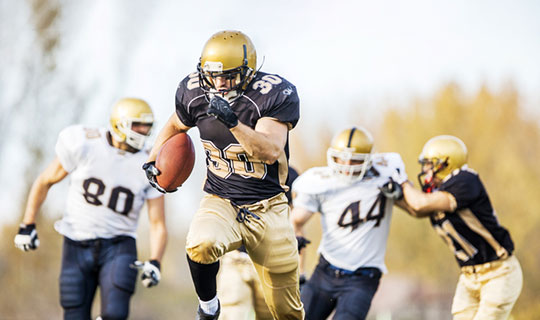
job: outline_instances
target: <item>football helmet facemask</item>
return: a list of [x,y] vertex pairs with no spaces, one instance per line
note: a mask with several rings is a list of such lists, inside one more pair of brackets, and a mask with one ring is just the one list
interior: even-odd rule
[[212,95],[219,95],[230,102],[241,96],[249,83],[256,73],[257,57],[255,48],[249,37],[240,31],[221,31],[211,36],[204,46],[197,69],[199,74],[199,84],[209,100]]
[[419,157],[419,162],[422,166],[422,170],[418,176],[419,182],[424,192],[431,192],[435,187],[435,178],[442,181],[456,169],[461,168],[467,161],[468,152],[465,144],[457,137],[449,135],[442,135],[431,138],[425,145]]
[[149,129],[146,135],[135,131],[132,129],[133,124],[145,124],[151,126],[153,125],[154,119],[153,113],[148,103],[141,99],[133,98],[123,98],[114,105],[110,118],[111,134],[115,140],[126,144],[133,148],[140,150],[144,147],[146,140],[151,133]]
[[345,179],[350,181],[362,179],[367,171],[371,166],[371,155],[373,147],[373,139],[370,133],[365,129],[361,127],[353,127],[344,130],[335,135],[327,152],[327,158],[328,166],[333,169],[334,173]]

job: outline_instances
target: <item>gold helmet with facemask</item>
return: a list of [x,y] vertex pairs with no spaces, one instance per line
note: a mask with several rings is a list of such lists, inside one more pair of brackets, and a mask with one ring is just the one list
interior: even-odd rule
[[[457,137],[449,135],[439,135],[441,136],[436,136],[427,141],[419,157],[419,162],[423,165],[431,165],[433,172],[433,176],[442,181],[456,169],[460,168],[467,163],[467,158],[468,154],[466,145]],[[426,180],[424,177],[427,173],[422,171],[419,175],[419,181],[425,191],[431,189],[433,182],[432,176]]]
[[153,125],[154,119],[153,113],[148,103],[141,99],[135,98],[122,98],[114,106],[110,118],[111,134],[115,140],[125,143],[135,149],[140,150],[143,148],[146,140],[151,133],[150,129],[146,135],[132,130],[132,125],[136,123],[141,124]]
[[[199,83],[205,94],[219,94],[224,98],[231,101],[240,96],[256,73],[257,57],[255,48],[249,37],[240,31],[234,31],[228,30],[215,33],[206,43],[202,51],[199,63],[197,67],[199,74]],[[225,81],[229,81],[229,88],[226,90],[216,88],[216,77],[222,77]]]
[[354,127],[343,130],[335,135],[327,152],[327,159],[328,165],[334,172],[342,177],[352,180],[362,179],[365,174],[371,165],[371,155],[373,147],[373,139],[369,131],[361,127]]

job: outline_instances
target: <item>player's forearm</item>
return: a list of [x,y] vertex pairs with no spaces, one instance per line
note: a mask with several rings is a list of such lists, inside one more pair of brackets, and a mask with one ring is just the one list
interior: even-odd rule
[[283,148],[278,142],[273,140],[263,133],[258,132],[247,126],[239,122],[239,124],[235,127],[230,129],[232,133],[248,154],[248,155],[261,160],[268,164],[271,164],[278,160],[283,150]]
[[430,215],[433,211],[429,206],[426,195],[421,191],[416,189],[409,183],[407,182],[402,185],[404,198],[407,206],[407,212],[413,216],[419,218],[425,217]]
[[161,262],[166,247],[168,235],[166,228],[164,224],[156,224],[154,225],[150,225],[150,259],[155,260]]
[[42,179],[38,178],[33,184],[30,191],[23,219],[23,223],[28,225],[34,223],[38,212],[46,198],[49,190],[52,184],[43,183]]

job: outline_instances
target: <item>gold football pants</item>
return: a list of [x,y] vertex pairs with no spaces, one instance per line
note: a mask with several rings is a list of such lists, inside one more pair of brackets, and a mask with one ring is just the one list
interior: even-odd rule
[[452,313],[455,320],[481,320],[490,319],[488,320],[508,319],[513,306],[520,294],[522,287],[523,280],[521,267],[516,257],[512,256],[507,259],[493,262],[482,265],[463,267],[456,290],[452,307]]
[[298,281],[298,256],[296,239],[289,218],[290,211],[286,196],[282,193],[271,198],[263,200],[253,204],[236,207],[227,200],[214,195],[205,195],[201,201],[200,206],[191,223],[186,242],[186,251],[191,260],[203,264],[214,263],[227,252],[234,250],[244,244],[258,274],[263,289],[265,300],[274,318],[278,320],[285,319],[304,319],[303,305],[300,300]]

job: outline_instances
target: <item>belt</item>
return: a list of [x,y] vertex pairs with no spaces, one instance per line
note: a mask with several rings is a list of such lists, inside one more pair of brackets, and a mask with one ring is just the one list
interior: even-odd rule
[[379,268],[373,267],[361,267],[355,270],[348,270],[337,267],[331,264],[321,255],[320,257],[319,266],[328,273],[338,278],[350,276],[363,276],[371,278],[379,278],[383,275]]
[[461,272],[464,273],[468,274],[479,273],[483,273],[494,269],[500,267],[505,260],[507,260],[507,258],[502,259],[496,260],[481,264],[465,266],[461,267]]
[[133,239],[135,239],[129,236],[116,236],[118,237],[110,238],[99,238],[87,240],[83,240],[79,241],[73,240],[67,237],[64,237],[66,242],[70,243],[70,244],[82,247],[89,247],[100,246],[101,244],[112,243],[116,243],[121,242],[125,240]]

